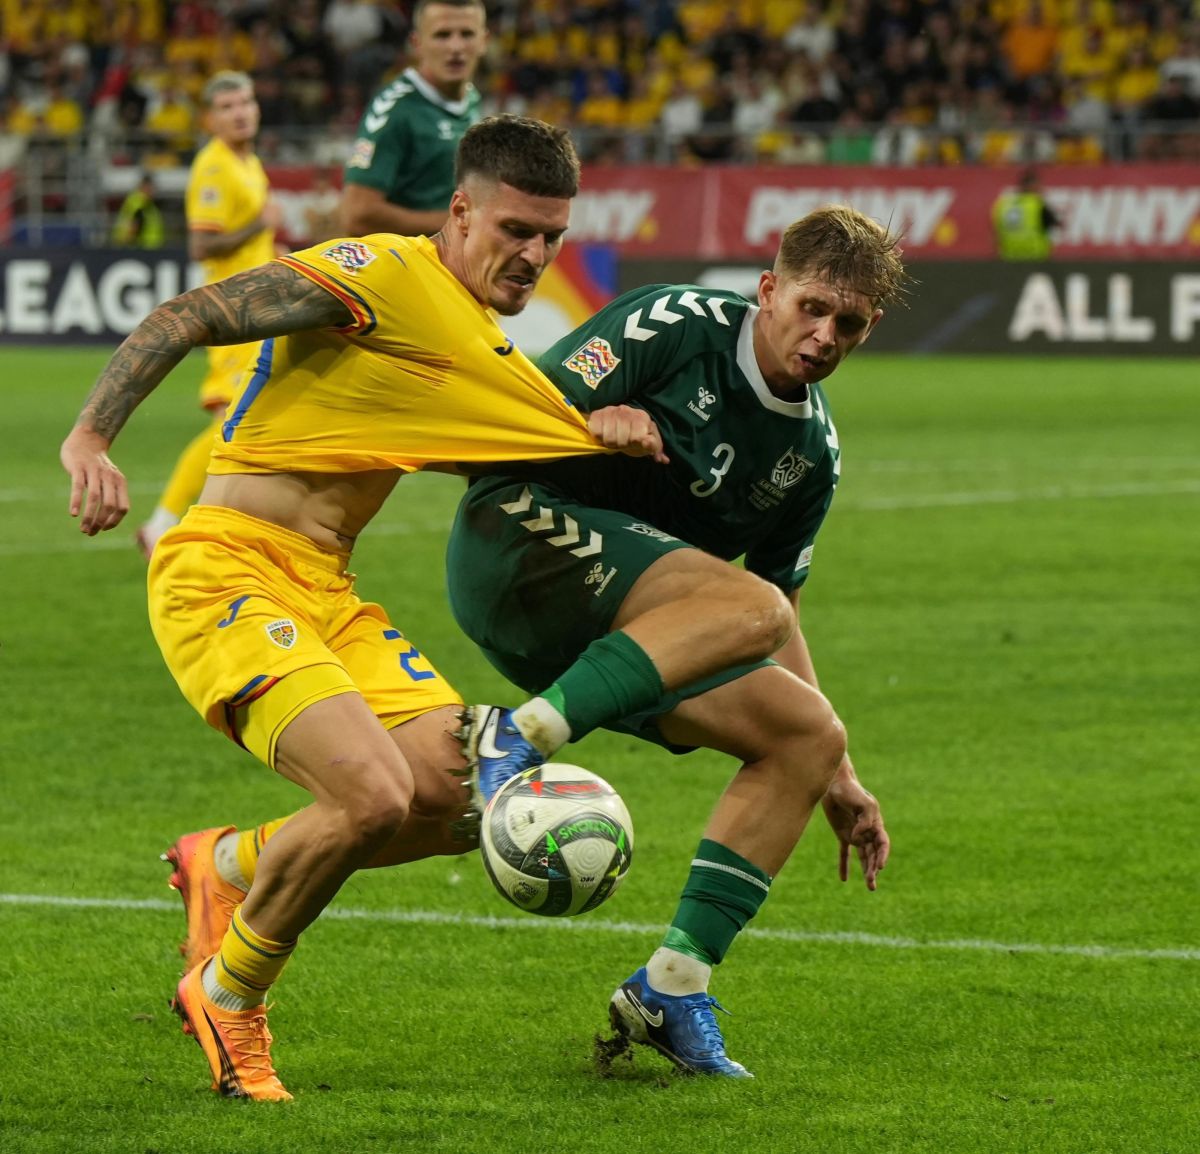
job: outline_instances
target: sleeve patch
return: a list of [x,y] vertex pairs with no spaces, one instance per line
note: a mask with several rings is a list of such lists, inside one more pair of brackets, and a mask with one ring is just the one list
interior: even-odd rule
[[356,241],[344,241],[325,250],[320,254],[322,258],[331,261],[349,273],[356,274],[376,259],[376,254],[363,243]]
[[220,203],[222,198],[220,188],[213,186],[207,185],[200,188],[198,198],[200,203],[206,205],[214,205]]
[[355,142],[346,164],[347,168],[369,169],[374,157],[376,146],[374,141],[360,137]]
[[811,563],[814,546],[810,545],[800,551],[794,571],[799,572],[808,568]]
[[564,367],[580,376],[590,389],[595,390],[600,382],[618,366],[622,359],[615,355],[609,342],[601,337],[592,337],[584,345],[562,362]]

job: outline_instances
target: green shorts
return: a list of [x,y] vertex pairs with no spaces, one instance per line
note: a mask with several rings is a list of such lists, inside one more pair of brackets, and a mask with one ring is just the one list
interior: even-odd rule
[[[560,490],[540,482],[486,476],[473,482],[460,504],[448,542],[447,583],[451,608],[460,627],[504,676],[531,694],[540,693],[556,680],[594,640],[608,633],[623,601],[643,572],[667,553],[692,545],[622,512],[579,504]],[[770,660],[732,668],[665,694],[650,710],[615,721],[606,728],[633,734],[675,750],[683,750],[663,739],[655,720],[684,701],[768,664]]]

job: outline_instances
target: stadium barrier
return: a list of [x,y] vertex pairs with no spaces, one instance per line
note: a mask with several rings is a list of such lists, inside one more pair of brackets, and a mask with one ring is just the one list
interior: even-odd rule
[[[615,245],[623,258],[758,259],[772,252],[782,228],[814,207],[831,202],[850,203],[903,235],[909,260],[983,260],[995,254],[991,212],[998,195],[1014,186],[1022,170],[1019,166],[914,167],[855,165],[717,165],[683,168],[648,165],[585,165],[581,192],[573,209],[571,236],[574,241]],[[1055,237],[1054,259],[1195,260],[1200,253],[1200,195],[1196,163],[1165,162],[1096,165],[1046,165],[1038,169],[1045,196],[1063,222]],[[0,176],[0,235],[8,244],[105,246],[119,202],[138,177],[135,168],[73,155],[58,184],[29,157],[21,169]],[[284,241],[298,245],[306,241],[306,210],[340,181],[340,170],[319,164],[271,162],[267,171],[284,215]],[[183,242],[182,198],[188,170],[179,166],[155,169],[155,181],[170,237]]]

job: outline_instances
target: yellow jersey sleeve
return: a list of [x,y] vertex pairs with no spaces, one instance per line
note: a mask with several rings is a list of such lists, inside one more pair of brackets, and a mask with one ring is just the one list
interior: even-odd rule
[[352,319],[344,328],[306,331],[264,341],[255,366],[232,401],[213,450],[211,473],[296,471],[347,472],[390,467],[410,471],[434,464],[472,464],[545,459],[605,452],[588,431],[586,417],[508,338],[493,315],[446,269],[430,239],[382,234],[329,241],[278,259],[346,304]]

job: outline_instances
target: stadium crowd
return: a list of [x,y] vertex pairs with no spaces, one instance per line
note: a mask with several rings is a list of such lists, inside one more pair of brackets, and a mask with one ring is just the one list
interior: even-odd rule
[[[667,157],[677,162],[890,163],[990,163],[1196,157],[1200,100],[1200,5],[1190,0],[657,0],[498,0],[488,5],[491,46],[479,79],[487,111],[515,111],[573,128],[587,160],[626,162]],[[145,165],[186,163],[199,135],[197,96],[208,75],[228,67],[254,76],[263,117],[265,156],[308,133],[350,139],[374,88],[403,64],[409,4],[396,0],[33,0],[0,0],[0,93],[8,138],[92,136],[150,141],[151,149],[132,158]]]

